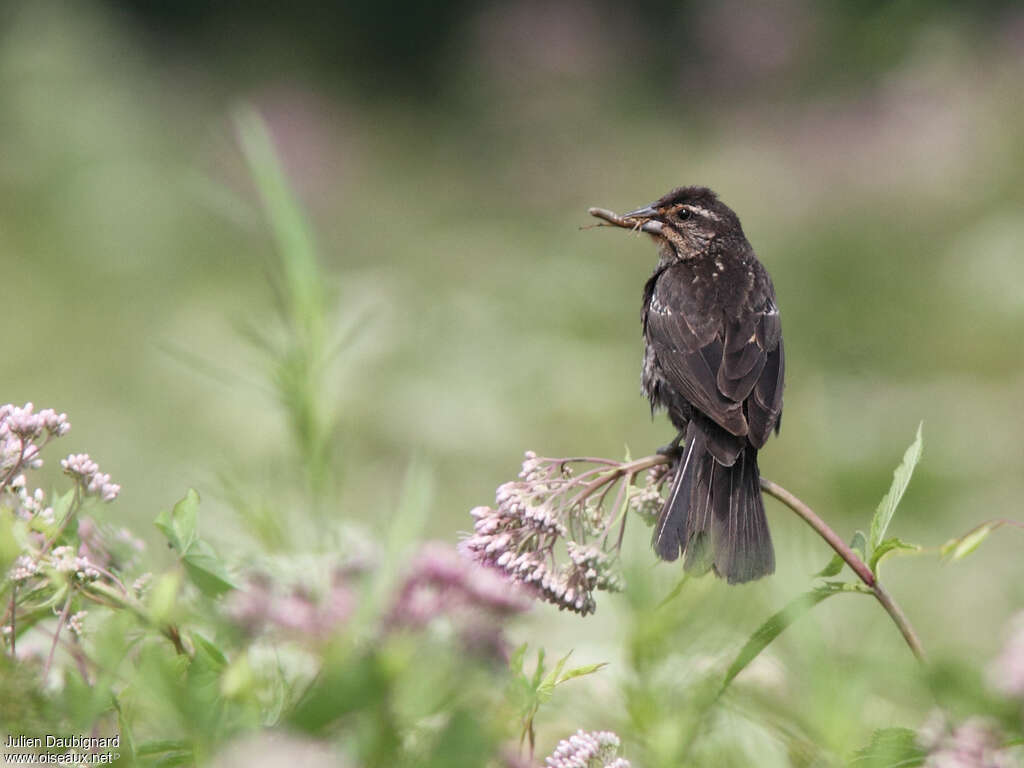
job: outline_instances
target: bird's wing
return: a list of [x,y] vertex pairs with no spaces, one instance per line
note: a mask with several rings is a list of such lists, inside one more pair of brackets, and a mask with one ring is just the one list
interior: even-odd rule
[[782,410],[785,362],[780,318],[774,300],[770,300],[759,325],[756,342],[764,352],[765,363],[747,399],[747,418],[749,426],[748,438],[753,446],[759,449],[766,442],[773,428],[778,431]]
[[715,287],[692,279],[690,268],[682,264],[668,268],[677,272],[668,279],[659,279],[652,288],[646,324],[648,339],[667,378],[696,408],[732,435],[746,436],[755,447],[761,448],[780,416],[784,365],[780,320],[770,281],[763,272],[742,288],[742,296],[737,296],[738,311],[729,313],[734,319],[727,319],[716,298],[708,293]]
[[689,270],[680,264],[666,269],[653,286],[647,308],[645,327],[647,339],[666,378],[692,405],[731,434],[738,436],[746,435],[748,428],[741,402],[728,397],[717,384],[723,357],[724,342],[728,341],[723,314],[713,309],[709,297],[696,290],[701,286],[691,282]]

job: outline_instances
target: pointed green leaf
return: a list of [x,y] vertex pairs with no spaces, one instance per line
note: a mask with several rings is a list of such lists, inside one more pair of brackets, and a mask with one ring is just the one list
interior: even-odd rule
[[193,489],[189,489],[185,497],[178,501],[171,511],[164,510],[156,518],[155,525],[180,554],[186,552],[196,538],[199,500],[199,494]]
[[533,691],[539,688],[544,677],[544,664],[545,652],[544,648],[539,648],[537,654],[537,662],[532,682]]
[[865,560],[867,557],[867,537],[864,532],[858,529],[855,532],[850,544],[851,549],[858,554],[861,560]]
[[203,539],[196,539],[182,559],[187,573],[194,584],[206,595],[210,597],[215,597],[236,587],[228,574],[224,565],[209,545]]
[[893,517],[913,473],[915,467],[921,457],[923,444],[922,437],[923,421],[919,426],[914,441],[907,449],[900,464],[894,472],[893,480],[889,490],[880,503],[872,520],[870,531],[870,547],[872,551],[883,541],[886,531]]
[[608,662],[597,663],[578,667],[569,670],[560,676],[556,683],[558,685],[572,679],[592,674],[607,666]]
[[742,670],[748,665],[777,637],[789,626],[816,605],[831,596],[847,590],[847,585],[835,582],[829,582],[792,600],[788,605],[765,621],[750,637],[728,669],[722,685],[723,691]]
[[678,583],[670,592],[659,604],[656,608],[660,609],[676,598],[682,591],[691,575],[691,572],[688,571],[683,573],[683,575]]
[[552,670],[544,677],[537,690],[546,696],[550,696],[564,667],[572,653],[571,649],[567,654],[558,660]]
[[[845,562],[839,554],[835,554],[824,568],[813,576],[815,577],[830,578],[835,576],[840,573]],[[866,539],[864,533],[860,530],[856,530],[850,542],[850,547],[863,561],[866,557],[865,553]]]
[[960,538],[952,539],[944,544],[940,550],[941,555],[955,561],[962,559],[973,552],[988,536],[994,530],[1000,527],[1003,521],[996,520],[985,523],[977,527]]
[[508,664],[511,672],[517,675],[522,675],[524,671],[525,654],[528,648],[528,643],[523,643],[516,648],[510,655]]
[[816,577],[820,577],[829,578],[838,575],[841,571],[845,561],[843,559],[840,555],[836,554],[831,559],[825,567],[814,575]]
[[147,757],[168,752],[176,752],[183,751],[188,749],[188,742],[181,740],[154,740],[137,745],[136,754],[141,757]]
[[923,749],[917,744],[917,732],[910,729],[894,727],[874,731],[870,745],[858,751],[855,756],[848,764],[851,768],[908,768],[921,765],[926,755]]
[[890,538],[880,543],[873,552],[868,565],[871,571],[877,575],[877,568],[881,560],[886,556],[898,550],[907,551],[921,551],[921,546],[906,542],[898,538]]
[[197,648],[203,650],[217,669],[221,669],[227,665],[227,659],[222,649],[213,642],[198,632],[193,632],[192,636]]

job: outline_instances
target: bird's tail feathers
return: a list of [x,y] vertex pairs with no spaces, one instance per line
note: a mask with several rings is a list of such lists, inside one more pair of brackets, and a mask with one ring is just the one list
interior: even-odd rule
[[683,552],[685,570],[701,573],[711,570],[730,583],[741,583],[757,579],[774,571],[774,554],[761,494],[756,449],[749,445],[741,452],[732,466],[720,464],[708,450],[703,432],[691,422],[671,490],[659,517],[654,537],[654,547],[661,559],[674,560]]

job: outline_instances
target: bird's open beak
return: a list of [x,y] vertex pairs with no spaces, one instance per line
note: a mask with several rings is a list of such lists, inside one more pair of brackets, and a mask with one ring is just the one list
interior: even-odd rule
[[624,228],[642,231],[655,235],[662,234],[662,223],[654,218],[659,213],[651,206],[646,206],[625,214],[619,215],[606,209],[598,208],[590,208],[588,213],[613,225]]

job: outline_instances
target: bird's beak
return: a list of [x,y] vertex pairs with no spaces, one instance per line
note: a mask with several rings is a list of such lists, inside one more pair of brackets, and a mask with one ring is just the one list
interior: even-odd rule
[[649,219],[657,215],[657,211],[650,205],[649,205],[621,215],[623,219]]
[[605,209],[597,208],[589,208],[589,214],[616,226],[624,228],[642,231],[655,235],[662,235],[662,222],[655,219],[659,212],[649,205],[624,214],[619,215]]

